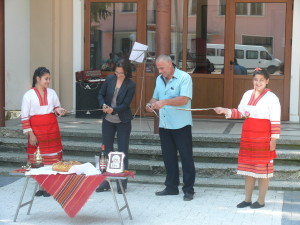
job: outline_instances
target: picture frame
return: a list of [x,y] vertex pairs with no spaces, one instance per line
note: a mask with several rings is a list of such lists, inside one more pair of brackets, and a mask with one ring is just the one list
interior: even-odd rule
[[108,155],[108,162],[106,171],[110,173],[120,173],[124,172],[124,162],[125,154],[122,152],[110,152]]

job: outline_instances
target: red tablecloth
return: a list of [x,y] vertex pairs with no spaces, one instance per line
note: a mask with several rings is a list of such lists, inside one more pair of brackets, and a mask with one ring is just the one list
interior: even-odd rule
[[134,171],[129,171],[127,170],[121,173],[114,173],[104,172],[103,175],[107,177],[109,176],[112,177],[125,177],[132,176],[130,177],[134,178]]
[[66,175],[60,174],[55,175],[31,175],[46,191],[52,195],[55,200],[59,203],[68,215],[72,218],[76,216],[76,215],[86,202],[98,186],[104,181],[106,177],[102,175],[96,175],[90,176],[71,174]]

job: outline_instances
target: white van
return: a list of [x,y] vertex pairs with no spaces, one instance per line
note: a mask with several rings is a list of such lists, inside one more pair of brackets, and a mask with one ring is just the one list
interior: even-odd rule
[[[279,66],[282,62],[278,59],[273,57],[264,46],[247,45],[243,45],[235,44],[235,57],[237,60],[238,64],[245,67],[249,70],[253,69],[257,67],[266,68],[271,75],[277,70]],[[213,63],[215,67],[220,69],[224,67],[224,44],[207,44],[207,58]]]

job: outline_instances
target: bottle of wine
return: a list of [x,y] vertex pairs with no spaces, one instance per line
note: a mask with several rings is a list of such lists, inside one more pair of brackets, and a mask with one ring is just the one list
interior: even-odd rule
[[105,145],[102,145],[101,150],[100,159],[99,166],[101,173],[102,173],[106,172],[107,162],[107,157],[105,151]]

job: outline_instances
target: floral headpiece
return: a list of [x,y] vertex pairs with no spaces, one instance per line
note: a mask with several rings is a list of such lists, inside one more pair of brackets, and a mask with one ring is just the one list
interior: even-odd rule
[[256,67],[254,71],[261,71],[262,69],[258,67],[257,68]]

